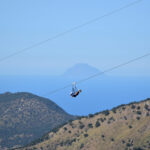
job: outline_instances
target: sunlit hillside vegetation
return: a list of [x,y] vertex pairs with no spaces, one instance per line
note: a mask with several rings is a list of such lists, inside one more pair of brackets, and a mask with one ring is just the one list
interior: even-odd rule
[[150,99],[136,103],[131,103],[127,105],[122,105],[111,110],[107,110],[93,115],[91,114],[86,117],[81,117],[76,120],[70,122],[59,128],[58,128],[47,134],[40,139],[32,143],[26,147],[22,148],[24,150],[81,150],[79,149],[88,150],[146,150],[150,149],[150,125],[149,127],[150,121]]

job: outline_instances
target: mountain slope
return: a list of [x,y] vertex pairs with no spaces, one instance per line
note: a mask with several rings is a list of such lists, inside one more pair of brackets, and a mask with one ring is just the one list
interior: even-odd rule
[[16,93],[14,94],[10,93],[6,93],[4,94],[0,94],[0,146],[3,150],[6,146],[6,148],[10,148],[20,146],[22,146],[40,137],[45,133],[49,131],[55,127],[64,123],[71,119],[75,118],[74,117],[68,114],[53,102],[45,98],[40,97],[29,93]]
[[63,126],[56,131],[50,132],[41,139],[31,144],[34,144],[22,149],[27,150],[31,150],[35,149],[42,150],[42,149],[47,150],[77,150],[81,149],[86,150],[146,150],[150,149],[150,99],[137,103],[133,103],[126,105],[122,105],[118,107],[108,111],[109,110],[99,113],[94,114],[96,115],[90,115],[87,117],[82,117]]

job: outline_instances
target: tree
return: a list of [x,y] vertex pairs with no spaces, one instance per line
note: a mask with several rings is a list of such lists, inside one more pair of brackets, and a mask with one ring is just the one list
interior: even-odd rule
[[95,127],[99,127],[100,125],[99,121],[96,121]]
[[108,116],[110,114],[109,110],[106,110],[101,113],[104,114],[106,116]]
[[84,134],[84,137],[88,137],[88,134]]
[[84,146],[83,142],[80,146],[80,148],[81,150]]
[[89,128],[93,128],[93,126],[90,122],[88,125]]
[[86,126],[84,124],[80,124],[80,129],[82,129]]

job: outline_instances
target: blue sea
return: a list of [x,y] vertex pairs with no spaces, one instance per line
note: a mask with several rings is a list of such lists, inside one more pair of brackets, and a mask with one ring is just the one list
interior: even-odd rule
[[76,98],[70,97],[71,87],[65,89],[61,91],[51,94],[50,95],[51,91],[56,90],[65,86],[72,83],[73,80],[58,76],[57,77],[45,76],[0,76],[0,92],[3,93],[8,91],[11,92],[28,92],[42,96],[48,98],[57,104],[67,112],[74,115],[87,115],[93,113],[99,112],[106,109],[110,109],[121,104],[125,104],[129,103],[133,101],[138,101],[143,100],[150,97],[150,77],[113,77],[107,76],[99,78],[92,79],[78,85],[76,86],[80,89],[82,89],[82,93]]

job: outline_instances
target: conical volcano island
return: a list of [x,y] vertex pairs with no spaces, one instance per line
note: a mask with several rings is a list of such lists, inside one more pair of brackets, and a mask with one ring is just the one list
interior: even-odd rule
[[53,102],[51,100],[44,98],[28,93],[3,93],[5,94],[0,94],[0,150],[2,149],[2,150],[14,147],[18,147],[23,146],[38,138],[42,137],[41,136],[54,128],[59,126],[71,119],[74,119],[75,117],[67,113]]
[[85,78],[91,76],[95,74],[100,73],[100,71],[96,68],[92,66],[85,63],[79,63],[77,64],[76,64],[67,70],[66,71],[63,75],[64,77],[71,78]]

